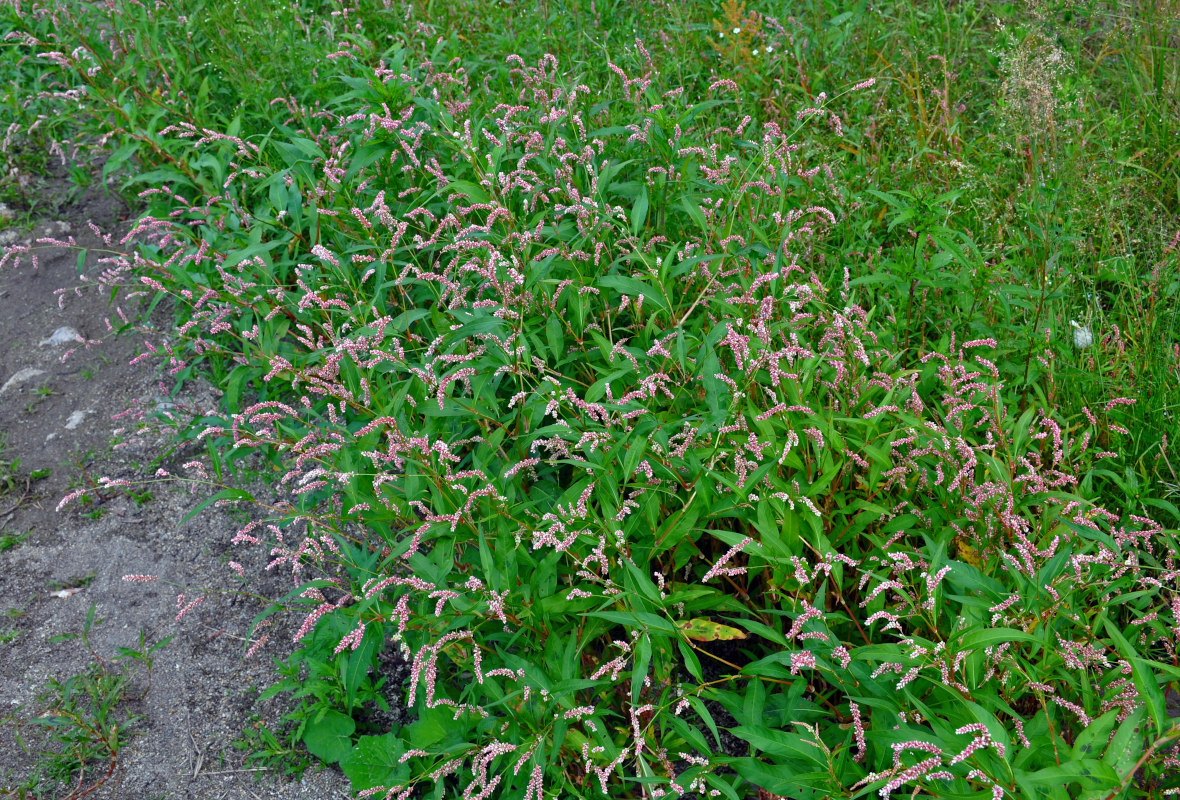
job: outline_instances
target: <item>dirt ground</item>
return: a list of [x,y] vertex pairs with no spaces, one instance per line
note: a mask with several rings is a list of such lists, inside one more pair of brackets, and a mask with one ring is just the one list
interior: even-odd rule
[[[0,435],[0,733],[0,796],[231,800],[235,798],[348,798],[348,781],[336,770],[306,771],[300,781],[285,780],[250,763],[231,744],[259,719],[276,725],[285,711],[281,697],[259,703],[257,694],[274,680],[273,657],[286,655],[293,632],[285,622],[271,630],[272,642],[247,661],[243,647],[252,621],[263,608],[226,564],[240,560],[248,576],[263,574],[265,552],[238,552],[228,541],[242,523],[232,510],[211,508],[182,523],[185,514],[208,495],[165,483],[135,486],[133,494],[112,492],[90,503],[55,510],[62,496],[103,476],[141,482],[150,480],[159,466],[174,470],[190,453],[172,451],[164,434],[128,438],[115,432],[135,426],[125,410],[201,413],[215,410],[219,391],[207,384],[191,382],[179,397],[170,399],[154,368],[127,364],[141,350],[143,337],[109,337],[104,320],[114,310],[95,292],[67,296],[61,309],[54,291],[79,285],[77,251],[41,246],[36,270],[29,261],[0,270]],[[96,660],[78,639],[56,640],[59,635],[80,633],[92,604],[97,619],[89,638],[98,657],[111,660],[118,647],[137,648],[143,631],[149,643],[175,637],[155,655],[150,687],[140,700],[127,700],[116,713],[142,716],[131,733],[120,732],[121,747],[109,778],[87,793],[108,769],[105,762],[87,771],[81,781],[51,789],[47,778],[26,793],[17,791],[44,760],[45,727],[29,723],[47,707],[39,697],[51,680],[63,682],[86,671]],[[63,210],[61,216],[37,221],[32,232],[0,219],[0,234],[19,244],[45,236],[75,236],[82,247],[100,245],[86,223],[114,232],[128,229],[127,208],[98,187]],[[204,600],[177,622],[177,594]],[[261,593],[276,596],[290,589],[279,576],[268,576]],[[156,574],[159,583],[124,582],[127,574]],[[101,252],[86,255],[84,272],[95,272]],[[142,673],[129,695],[143,693]],[[161,312],[154,323],[167,326],[168,316]],[[103,342],[83,346],[76,337]]]

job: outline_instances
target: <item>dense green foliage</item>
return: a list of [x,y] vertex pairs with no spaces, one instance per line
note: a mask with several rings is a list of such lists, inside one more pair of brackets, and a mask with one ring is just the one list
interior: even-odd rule
[[[275,605],[306,616],[275,690],[292,693],[291,736],[373,796],[666,796],[697,792],[735,797],[1154,797],[1175,784],[1174,731],[1164,697],[1176,677],[1177,573],[1169,413],[1180,398],[1177,244],[1180,27],[1173,9],[1095,2],[1063,8],[890,3],[883,10],[802,2],[791,17],[752,4],[500,3],[483,0],[443,4],[140,3],[21,5],[8,2],[3,76],[47,93],[10,92],[14,144],[4,152],[19,172],[38,143],[77,133],[76,144],[110,153],[103,170],[145,203],[132,254],[114,262],[103,287],[172,298],[178,325],[147,352],[179,381],[204,371],[226,388],[224,413],[185,432],[208,444],[208,460],[185,465],[185,478],[223,486],[216,499],[250,502],[234,468],[260,453],[290,498],[237,532],[235,544],[265,546],[299,586]],[[372,711],[392,701],[408,705],[412,723],[382,731]],[[412,665],[406,685],[389,685],[382,667],[400,652]],[[271,651],[262,618],[250,653]]]

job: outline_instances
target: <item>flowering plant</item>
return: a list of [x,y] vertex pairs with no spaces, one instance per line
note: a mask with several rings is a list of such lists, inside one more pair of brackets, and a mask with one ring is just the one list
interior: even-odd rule
[[[808,269],[814,246],[837,221],[838,188],[806,160],[797,130],[707,123],[727,87],[702,104],[618,67],[620,102],[635,121],[620,125],[550,58],[532,66],[512,59],[502,103],[476,109],[465,73],[393,63],[373,75],[323,133],[265,151],[241,140],[178,127],[174,132],[239,165],[226,194],[200,206],[200,237],[163,224],[141,280],[191,303],[181,330],[193,353],[231,347],[240,363],[228,377],[231,417],[200,434],[235,450],[265,448],[281,456],[292,505],[272,526],[274,563],[300,579],[307,616],[296,641],[333,649],[344,705],[304,727],[309,747],[354,711],[379,651],[392,640],[412,665],[403,696],[419,720],[404,730],[360,738],[334,755],[360,790],[405,795],[423,782],[464,786],[466,795],[572,790],[591,795],[638,776],[655,796],[699,790],[739,796],[749,784],[783,796],[851,796],[864,788],[996,796],[1118,789],[1173,736],[1158,683],[1172,657],[1172,534],[1146,518],[1121,518],[1075,493],[1097,429],[1066,431],[1047,413],[1009,411],[987,340],[960,342],[900,371],[864,308],[838,304]],[[171,263],[205,263],[209,289],[178,285]],[[254,522],[234,542],[264,541]]]
[[[172,338],[148,344],[174,376],[205,364],[222,371],[226,412],[193,432],[228,460],[259,451],[281,466],[285,505],[236,531],[234,545],[263,545],[296,586],[285,602],[302,613],[287,683],[304,706],[296,734],[316,756],[339,764],[362,796],[405,798],[429,789],[465,797],[575,795],[856,797],[1112,797],[1141,779],[1161,788],[1177,734],[1166,712],[1163,684],[1176,678],[1175,534],[1147,517],[1102,509],[1078,482],[1113,432],[1087,409],[1087,424],[1068,428],[1048,410],[1011,406],[990,339],[961,340],[907,361],[847,285],[826,285],[817,272],[846,201],[830,162],[817,160],[811,141],[843,130],[831,110],[807,105],[786,126],[730,115],[733,81],[716,79],[703,97],[662,83],[641,43],[605,84],[588,86],[549,56],[476,75],[461,63],[409,62],[398,48],[376,55],[346,36],[334,53],[349,91],[316,110],[291,99],[292,120],[266,137],[180,122],[144,136],[140,157],[159,160],[136,236],[148,242],[104,277],[173,299],[180,317]],[[357,728],[367,706],[403,701],[415,721],[392,731]],[[392,650],[409,664],[405,685],[389,685],[381,671]],[[258,629],[250,654],[273,646]],[[235,487],[220,499],[250,499]]]

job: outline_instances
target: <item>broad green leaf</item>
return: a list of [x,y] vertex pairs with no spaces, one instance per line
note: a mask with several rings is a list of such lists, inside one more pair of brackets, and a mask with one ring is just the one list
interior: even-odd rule
[[641,634],[633,645],[634,660],[631,675],[631,702],[633,706],[639,706],[642,693],[644,681],[647,677],[652,657],[652,644],[650,634]]
[[1114,641],[1118,651],[1132,666],[1132,680],[1136,689],[1155,725],[1157,733],[1161,735],[1173,725],[1167,712],[1164,694],[1160,688],[1156,673],[1150,662],[1138,657],[1136,650],[1119,629],[1117,624],[1108,617],[1104,621],[1105,630]]
[[959,639],[958,648],[964,650],[980,650],[1006,642],[1022,642],[1041,643],[1037,637],[1019,630],[1008,628],[987,628],[970,630]]
[[647,217],[649,205],[648,187],[644,186],[636,198],[631,210],[630,219],[632,232],[635,236],[642,230],[645,224]]
[[745,726],[733,727],[730,732],[736,736],[748,742],[758,751],[767,755],[783,758],[810,761],[821,767],[826,767],[826,756],[817,746],[808,743],[803,735],[763,726]]
[[1150,716],[1155,724],[1157,733],[1162,736],[1173,726],[1173,721],[1167,712],[1165,695],[1161,689],[1155,672],[1150,661],[1136,657],[1130,660],[1132,668],[1132,680]]
[[1083,730],[1079,734],[1075,741],[1072,753],[1074,759],[1095,758],[1105,749],[1121,709],[1114,709],[1095,720]]
[[355,650],[342,652],[341,680],[345,689],[346,703],[349,709],[354,707],[358,690],[365,679],[373,663],[375,654],[382,644],[381,627],[378,623],[367,626],[360,645]]
[[668,311],[668,302],[657,289],[637,279],[620,275],[606,275],[598,278],[598,285],[615,289],[621,293],[633,297],[642,296],[651,304],[663,311]]
[[135,155],[141,144],[137,139],[126,143],[119,147],[105,162],[101,173],[103,182],[105,184],[109,175],[120,167]]
[[685,667],[693,678],[699,683],[704,682],[700,661],[690,645],[680,639],[675,640],[678,648],[684,661]]
[[355,723],[351,717],[334,710],[327,710],[320,718],[309,721],[304,730],[302,738],[309,752],[326,763],[335,763],[348,756],[352,750],[351,736],[355,730]]
[[826,800],[833,795],[826,789],[831,783],[831,777],[826,771],[798,772],[777,764],[771,765],[754,758],[737,758],[727,762],[737,773],[751,784],[779,796],[792,798],[792,800]]
[[705,704],[697,695],[693,694],[688,696],[689,703],[711,732],[718,747],[721,748],[721,741],[718,728],[714,719]]
[[361,736],[349,756],[340,762],[340,767],[350,781],[354,792],[358,792],[378,786],[390,787],[399,784],[408,777],[410,769],[408,764],[400,763],[399,759],[405,751],[405,745],[397,735],[391,733],[380,736]]
[[1143,752],[1145,739],[1143,729],[1143,723],[1146,710],[1140,706],[1122,722],[1107,746],[1102,760],[1113,768],[1123,778],[1129,777]]
[[618,612],[600,611],[598,612],[583,612],[584,616],[594,617],[632,628],[643,628],[668,634],[676,634],[677,629],[670,621],[657,615],[646,612]]
[[1065,784],[1077,783],[1084,789],[1114,789],[1120,785],[1120,777],[1109,765],[1097,759],[1077,759],[1064,764],[1051,766],[1034,772],[1024,772],[1018,776],[1025,785],[1037,787],[1059,787]]

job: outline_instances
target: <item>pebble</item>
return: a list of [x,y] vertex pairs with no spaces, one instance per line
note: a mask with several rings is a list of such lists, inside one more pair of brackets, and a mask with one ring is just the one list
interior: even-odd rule
[[58,328],[48,337],[39,343],[42,346],[60,346],[85,341],[80,333],[72,327],[64,326]]
[[10,377],[0,388],[0,394],[2,394],[10,388],[20,383],[37,377],[46,374],[44,370],[28,367],[20,370]]

